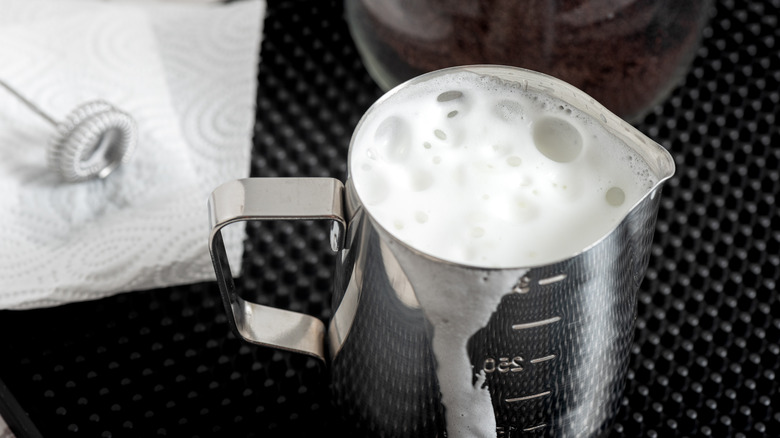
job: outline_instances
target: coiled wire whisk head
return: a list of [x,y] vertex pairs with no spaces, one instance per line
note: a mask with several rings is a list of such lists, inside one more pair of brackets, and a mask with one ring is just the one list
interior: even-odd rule
[[137,126],[133,118],[128,114],[115,108],[107,102],[99,100],[86,103],[78,107],[69,114],[64,121],[58,122],[6,82],[0,79],[0,87],[5,89],[31,110],[55,127],[58,133],[48,151],[49,166],[65,180],[69,182],[79,182],[94,178],[105,178],[122,163],[129,161],[134,151],[137,141]]
[[66,181],[77,182],[95,178],[105,178],[122,163],[127,162],[131,157],[137,144],[137,125],[131,116],[103,101],[92,101],[79,106],[69,114],[65,120],[57,124],[58,134],[49,150],[49,165],[59,173]]

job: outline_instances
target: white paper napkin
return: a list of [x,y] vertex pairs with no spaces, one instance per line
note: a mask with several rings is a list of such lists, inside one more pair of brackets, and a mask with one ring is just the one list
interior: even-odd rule
[[[214,275],[207,247],[208,231],[206,201],[210,192],[222,182],[249,175],[257,72],[265,4],[264,0],[243,0],[227,4],[199,4],[143,2],[102,2],[87,0],[0,0],[0,78],[58,120],[88,100],[103,99],[133,116],[139,126],[139,140],[134,157],[106,179],[74,184],[62,183],[46,166],[46,151],[55,132],[51,126],[0,87],[0,308],[42,307],[98,298],[122,292],[212,280]],[[234,227],[224,236],[234,267],[241,256],[243,229]]]
[[1,417],[0,419],[0,438],[13,438],[14,436],[5,422]]

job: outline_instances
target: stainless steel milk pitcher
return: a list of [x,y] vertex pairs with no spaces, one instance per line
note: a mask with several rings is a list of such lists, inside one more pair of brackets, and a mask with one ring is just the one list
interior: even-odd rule
[[[502,78],[561,99],[585,112],[636,151],[645,160],[658,181],[607,236],[573,256],[552,264],[506,269],[482,268],[447,262],[424,253],[398,240],[379,224],[357,194],[351,174],[345,184],[331,178],[253,178],[229,182],[215,189],[209,201],[211,232],[209,244],[217,278],[232,328],[249,342],[311,355],[331,364],[333,402],[357,429],[371,436],[403,437],[407,436],[434,437],[597,436],[608,430],[621,402],[636,316],[636,295],[647,266],[659,203],[660,185],[674,173],[674,163],[667,151],[575,88],[547,76],[515,68],[496,66],[470,66],[458,68]],[[331,243],[338,255],[334,279],[333,316],[327,326],[314,317],[246,302],[236,294],[221,234],[222,227],[240,220],[333,220]],[[415,78],[412,82],[453,70],[449,69]]]

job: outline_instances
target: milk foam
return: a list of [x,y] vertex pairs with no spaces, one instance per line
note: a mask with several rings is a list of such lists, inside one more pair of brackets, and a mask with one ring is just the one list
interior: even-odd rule
[[565,259],[593,244],[612,230],[634,204],[657,182],[645,163],[635,152],[580,111],[555,98],[525,91],[516,84],[462,71],[403,88],[367,113],[352,143],[350,171],[358,194],[379,224],[402,241],[434,257],[466,265],[501,268],[535,266]]

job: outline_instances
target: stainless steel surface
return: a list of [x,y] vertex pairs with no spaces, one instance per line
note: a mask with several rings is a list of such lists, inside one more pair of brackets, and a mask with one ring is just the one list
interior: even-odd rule
[[331,245],[335,252],[341,248],[346,225],[342,211],[343,186],[340,181],[329,178],[269,179],[245,179],[226,183],[215,189],[209,200],[209,220],[212,229],[209,240],[209,247],[221,293],[225,304],[231,327],[243,338],[254,343],[307,354],[325,361],[324,345],[325,327],[319,319],[310,316],[248,302],[237,295],[221,232],[223,227],[238,221],[263,220],[334,220]]
[[[620,403],[636,309],[636,292],[647,262],[659,197],[650,193],[611,234],[594,247],[573,258],[549,266],[501,270],[479,269],[440,262],[397,241],[365,214],[354,215],[348,226],[360,229],[348,240],[337,275],[337,306],[346,305],[353,316],[350,333],[338,348],[332,363],[333,385],[337,403],[352,411],[356,422],[369,421],[390,435],[440,436],[445,423],[450,436],[489,436],[489,432],[547,431],[554,436],[594,436],[607,428]],[[491,419],[485,412],[496,413]],[[413,290],[412,300],[406,297]]]
[[43,110],[26,98],[4,81],[0,80],[0,87],[4,88],[30,109],[57,129],[58,134],[50,147],[48,158],[51,169],[57,172],[66,182],[79,182],[94,178],[105,178],[121,164],[129,161],[135,149],[137,141],[137,125],[131,116],[102,101],[94,101],[81,105],[70,113],[63,122],[58,122]]
[[[636,293],[647,265],[662,183],[674,173],[674,162],[665,150],[576,89],[547,76],[511,68],[472,65],[468,70],[497,76],[558,97],[584,111],[631,146],[646,160],[659,181],[608,235],[576,255],[548,265],[500,269],[479,268],[442,261],[405,245],[377,224],[348,179],[344,195],[347,225],[345,245],[340,246],[334,282],[334,312],[329,331],[333,401],[351,421],[378,436],[516,436],[527,432],[547,436],[596,436],[607,430],[620,404],[636,312]],[[286,334],[267,328],[278,322],[251,329],[252,306],[236,298],[218,230],[234,220],[296,219],[304,212],[320,218],[342,216],[314,211],[312,204],[317,199],[324,211],[336,204],[341,191],[317,187],[306,189],[307,179],[255,179],[230,183],[217,189],[211,199],[212,257],[233,328],[248,341],[286,348],[302,335],[296,321]]]

